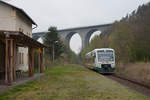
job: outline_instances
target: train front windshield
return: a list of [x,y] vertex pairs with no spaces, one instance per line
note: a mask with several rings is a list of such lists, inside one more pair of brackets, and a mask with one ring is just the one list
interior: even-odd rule
[[98,50],[100,51],[97,51],[98,58],[98,62],[105,61],[114,61],[114,52],[111,50],[104,50],[106,51],[102,50]]

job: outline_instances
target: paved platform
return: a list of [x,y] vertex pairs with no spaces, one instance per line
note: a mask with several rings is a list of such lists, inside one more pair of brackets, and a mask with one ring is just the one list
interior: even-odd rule
[[40,73],[42,74],[34,74],[34,76],[32,77],[28,77],[28,75],[26,74],[19,78],[17,78],[16,82],[12,82],[14,83],[10,86],[4,84],[4,81],[1,80],[0,84],[1,82],[0,87],[0,94],[1,94],[8,90],[8,89],[13,87],[16,86],[24,84],[35,79],[39,79],[40,77],[44,75],[44,73]]

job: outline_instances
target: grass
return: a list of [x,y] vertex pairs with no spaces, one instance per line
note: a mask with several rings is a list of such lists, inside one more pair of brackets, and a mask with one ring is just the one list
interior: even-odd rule
[[45,71],[46,75],[42,77],[41,78],[40,80],[36,80],[28,83],[24,85],[18,86],[11,89],[5,93],[0,95],[0,100],[150,100],[150,98],[143,96],[140,94],[125,87],[121,86],[121,85],[98,74],[94,72],[88,70],[80,66],[76,65],[69,65],[64,67],[60,66],[54,67],[49,69]]

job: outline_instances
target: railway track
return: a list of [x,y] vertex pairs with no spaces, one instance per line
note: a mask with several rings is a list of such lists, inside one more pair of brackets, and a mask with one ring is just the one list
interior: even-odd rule
[[127,87],[129,87],[129,88],[134,90],[138,92],[144,94],[142,95],[149,96],[150,98],[150,85],[146,83],[139,82],[135,80],[130,78],[124,77],[114,74],[112,75],[104,75],[104,76],[117,82]]
[[135,84],[137,84],[146,88],[150,89],[150,84],[144,83],[139,82],[133,79],[126,78],[115,74],[111,75],[114,77],[115,77],[125,80],[131,82]]
[[[119,76],[121,75],[113,74],[107,74],[103,75],[103,76],[115,81],[131,89],[143,94],[143,95],[148,96],[150,97],[150,84],[145,83],[143,82],[139,82],[136,80],[130,78]],[[90,70],[95,71],[89,68],[85,65],[84,66],[84,67]],[[99,74],[98,71],[97,73]]]

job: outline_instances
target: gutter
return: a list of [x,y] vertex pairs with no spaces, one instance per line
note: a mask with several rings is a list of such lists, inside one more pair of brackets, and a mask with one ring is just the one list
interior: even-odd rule
[[35,27],[32,28],[32,30],[36,29],[38,26],[39,25],[35,24]]

